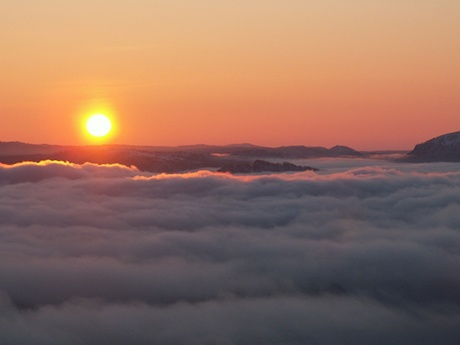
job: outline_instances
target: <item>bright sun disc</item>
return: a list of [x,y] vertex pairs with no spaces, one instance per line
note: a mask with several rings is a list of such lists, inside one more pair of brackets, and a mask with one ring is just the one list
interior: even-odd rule
[[102,137],[108,134],[111,130],[112,126],[110,119],[105,115],[101,114],[95,114],[88,119],[86,123],[86,128],[89,133],[93,136],[98,137]]

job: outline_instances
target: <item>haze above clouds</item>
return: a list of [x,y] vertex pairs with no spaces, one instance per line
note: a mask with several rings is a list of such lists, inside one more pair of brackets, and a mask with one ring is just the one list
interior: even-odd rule
[[261,344],[459,344],[460,337],[460,165],[455,163],[423,164],[391,164],[380,160],[310,160],[309,165],[324,168],[317,174],[309,172],[282,175],[234,176],[206,171],[173,175],[153,175],[119,165],[77,165],[59,162],[25,163],[0,168],[0,343],[9,344]]

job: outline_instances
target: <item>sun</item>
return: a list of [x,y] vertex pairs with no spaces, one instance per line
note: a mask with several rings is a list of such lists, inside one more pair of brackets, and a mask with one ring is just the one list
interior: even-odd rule
[[103,137],[109,134],[112,128],[112,124],[110,120],[106,115],[102,114],[95,114],[91,116],[90,116],[86,122],[86,129],[89,134],[95,137]]

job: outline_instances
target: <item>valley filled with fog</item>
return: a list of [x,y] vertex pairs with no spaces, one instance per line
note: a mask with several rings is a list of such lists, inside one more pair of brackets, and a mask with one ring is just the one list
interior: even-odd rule
[[156,174],[116,164],[77,164],[54,161],[0,165],[0,343],[13,344],[238,344],[459,344],[460,337],[460,163],[409,163],[363,158],[321,158],[294,161],[320,170],[279,174],[228,174],[205,170],[174,174]]

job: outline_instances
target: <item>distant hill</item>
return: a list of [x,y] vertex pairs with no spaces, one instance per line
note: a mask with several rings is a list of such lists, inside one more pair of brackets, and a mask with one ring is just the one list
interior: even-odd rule
[[307,171],[307,170],[314,171],[319,170],[308,166],[301,166],[290,163],[289,162],[277,163],[268,162],[263,160],[256,160],[253,162],[240,162],[228,164],[225,165],[217,171],[219,172],[240,173],[251,173],[274,172],[292,172]]
[[406,160],[416,162],[434,162],[438,161],[455,162],[460,162],[460,131],[458,132],[448,133],[429,140],[423,143],[417,144],[413,150],[406,155]]
[[[322,147],[290,146],[285,146],[273,148],[246,144],[237,144],[221,146],[213,145],[195,145],[172,147],[138,146],[124,145],[78,146],[36,145],[16,142],[0,142],[0,163],[12,164],[24,161],[59,160],[81,164],[87,162],[102,164],[118,163],[129,166],[133,165],[141,170],[153,172],[165,172],[169,173],[206,168],[213,168],[217,169],[231,166],[240,168],[234,170],[242,169],[254,160],[271,158],[276,160],[317,158],[322,157],[361,157],[362,153],[345,146],[336,146],[330,149]],[[286,162],[280,165],[265,161],[264,167],[265,171],[290,171],[301,168]],[[255,170],[260,169],[257,164]]]
[[43,154],[50,154],[61,151],[65,146],[53,145],[41,144],[37,145],[15,141],[13,142],[0,142],[0,156],[10,156],[21,155],[28,154],[26,155]]
[[363,155],[359,152],[346,146],[336,146],[330,149],[322,147],[292,146],[285,146],[273,148],[257,146],[253,146],[251,147],[232,147],[231,153],[235,156],[244,157],[274,158],[283,159],[304,159],[326,157],[342,157],[346,156],[355,157],[359,157]]

